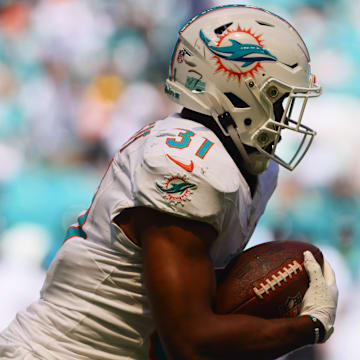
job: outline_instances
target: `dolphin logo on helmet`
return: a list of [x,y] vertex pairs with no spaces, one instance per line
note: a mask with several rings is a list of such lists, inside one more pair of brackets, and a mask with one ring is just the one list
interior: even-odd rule
[[214,46],[210,45],[210,41],[204,34],[200,29],[200,37],[210,51],[215,55],[227,60],[242,62],[245,62],[241,67],[246,67],[256,62],[263,61],[277,61],[277,58],[273,55],[266,49],[259,45],[251,44],[243,44],[233,39],[230,39],[231,45],[229,46]]

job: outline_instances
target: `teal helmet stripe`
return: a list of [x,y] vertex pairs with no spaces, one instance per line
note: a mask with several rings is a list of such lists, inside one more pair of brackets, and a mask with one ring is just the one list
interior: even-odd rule
[[283,18],[276,14],[268,10],[258,7],[249,5],[237,4],[231,4],[227,5],[224,5],[211,8],[204,11],[194,17],[190,20],[180,29],[179,33],[181,33],[186,30],[187,27],[200,18],[209,13],[212,12],[229,8],[240,8],[238,7],[245,8],[254,9],[268,13],[275,16],[276,17],[288,24],[291,28],[297,32],[289,22]]
[[[222,5],[224,6],[219,6],[208,9],[202,12],[196,16],[191,19],[184,25],[182,27],[179,31],[179,35],[180,34],[189,26],[195,21],[199,19],[201,17],[211,12],[227,8],[236,7],[250,7],[246,5]],[[181,42],[180,38],[179,38],[174,48],[173,55],[172,53],[171,61],[169,69],[169,80],[173,80],[173,74],[176,55]]]
[[174,48],[173,55],[172,53],[171,61],[169,69],[169,80],[172,80],[174,66],[175,60],[179,46],[180,46],[181,41],[182,40],[178,39]]
[[268,10],[258,7],[249,5],[237,4],[231,4],[227,5],[224,5],[211,8],[204,11],[194,17],[190,20],[179,30],[179,34],[183,33],[191,24],[209,13],[225,9],[232,8],[244,8],[255,9],[272,15],[284,22],[296,33],[301,40],[306,51],[306,55],[310,62],[310,56],[306,45],[301,36],[295,28],[286,20],[280,16]]
[[252,9],[252,6],[244,5],[236,4],[238,5],[224,5],[211,8],[204,11],[194,17],[190,20],[180,29],[179,33],[181,33],[187,29],[192,23],[196,21],[200,18],[209,13],[212,12],[228,8],[246,7],[244,8],[251,7]]

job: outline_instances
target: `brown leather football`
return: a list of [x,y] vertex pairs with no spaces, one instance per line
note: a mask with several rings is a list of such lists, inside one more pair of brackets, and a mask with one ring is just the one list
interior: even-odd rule
[[304,267],[304,258],[303,252],[309,249],[322,267],[323,261],[323,256],[321,251],[313,245],[305,242],[295,241],[271,241],[252,247],[241,253],[227,266],[218,282],[216,301],[216,312],[220,314],[233,313],[245,314],[268,318],[294,317],[299,314],[302,300],[309,284],[308,276]]

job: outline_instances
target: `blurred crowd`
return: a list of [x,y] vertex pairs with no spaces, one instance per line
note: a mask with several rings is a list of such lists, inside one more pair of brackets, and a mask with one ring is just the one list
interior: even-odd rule
[[[144,125],[178,110],[163,94],[163,84],[168,72],[168,65],[178,30],[190,17],[211,6],[235,3],[237,1],[195,0],[0,0],[0,282],[7,290],[1,301],[0,328],[4,327],[18,309],[37,297],[46,270],[62,242],[66,229],[89,203],[103,172],[114,153],[131,135]],[[344,295],[342,299],[343,324],[347,321],[346,308],[351,305],[350,288],[354,291],[354,283],[360,284],[360,221],[360,185],[358,179],[360,174],[357,114],[360,103],[360,81],[357,69],[360,64],[360,3],[352,0],[254,0],[241,3],[267,8],[289,20],[303,36],[312,56],[312,68],[324,90],[322,97],[308,106],[305,123],[318,131],[318,135],[306,158],[293,173],[281,170],[279,186],[250,244],[275,239],[299,239],[315,243],[324,249],[336,265]],[[330,347],[321,359],[338,359],[337,346]],[[360,294],[360,286],[356,285],[355,290]]]

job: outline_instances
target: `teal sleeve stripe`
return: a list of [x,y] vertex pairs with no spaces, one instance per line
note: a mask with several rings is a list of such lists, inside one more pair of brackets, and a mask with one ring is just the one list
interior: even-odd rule
[[65,239],[67,239],[73,236],[78,236],[84,238],[86,238],[86,234],[81,228],[77,228],[71,227],[67,230],[66,234]]
[[85,232],[83,231],[82,227],[84,224],[88,215],[89,210],[88,209],[85,213],[78,218],[78,222],[79,226],[70,226],[67,231],[66,233],[65,240],[73,236],[77,236],[81,237],[85,239],[87,237]]
[[78,218],[78,222],[80,226],[83,226],[84,223],[88,214],[88,211],[86,211],[84,215],[83,215]]

